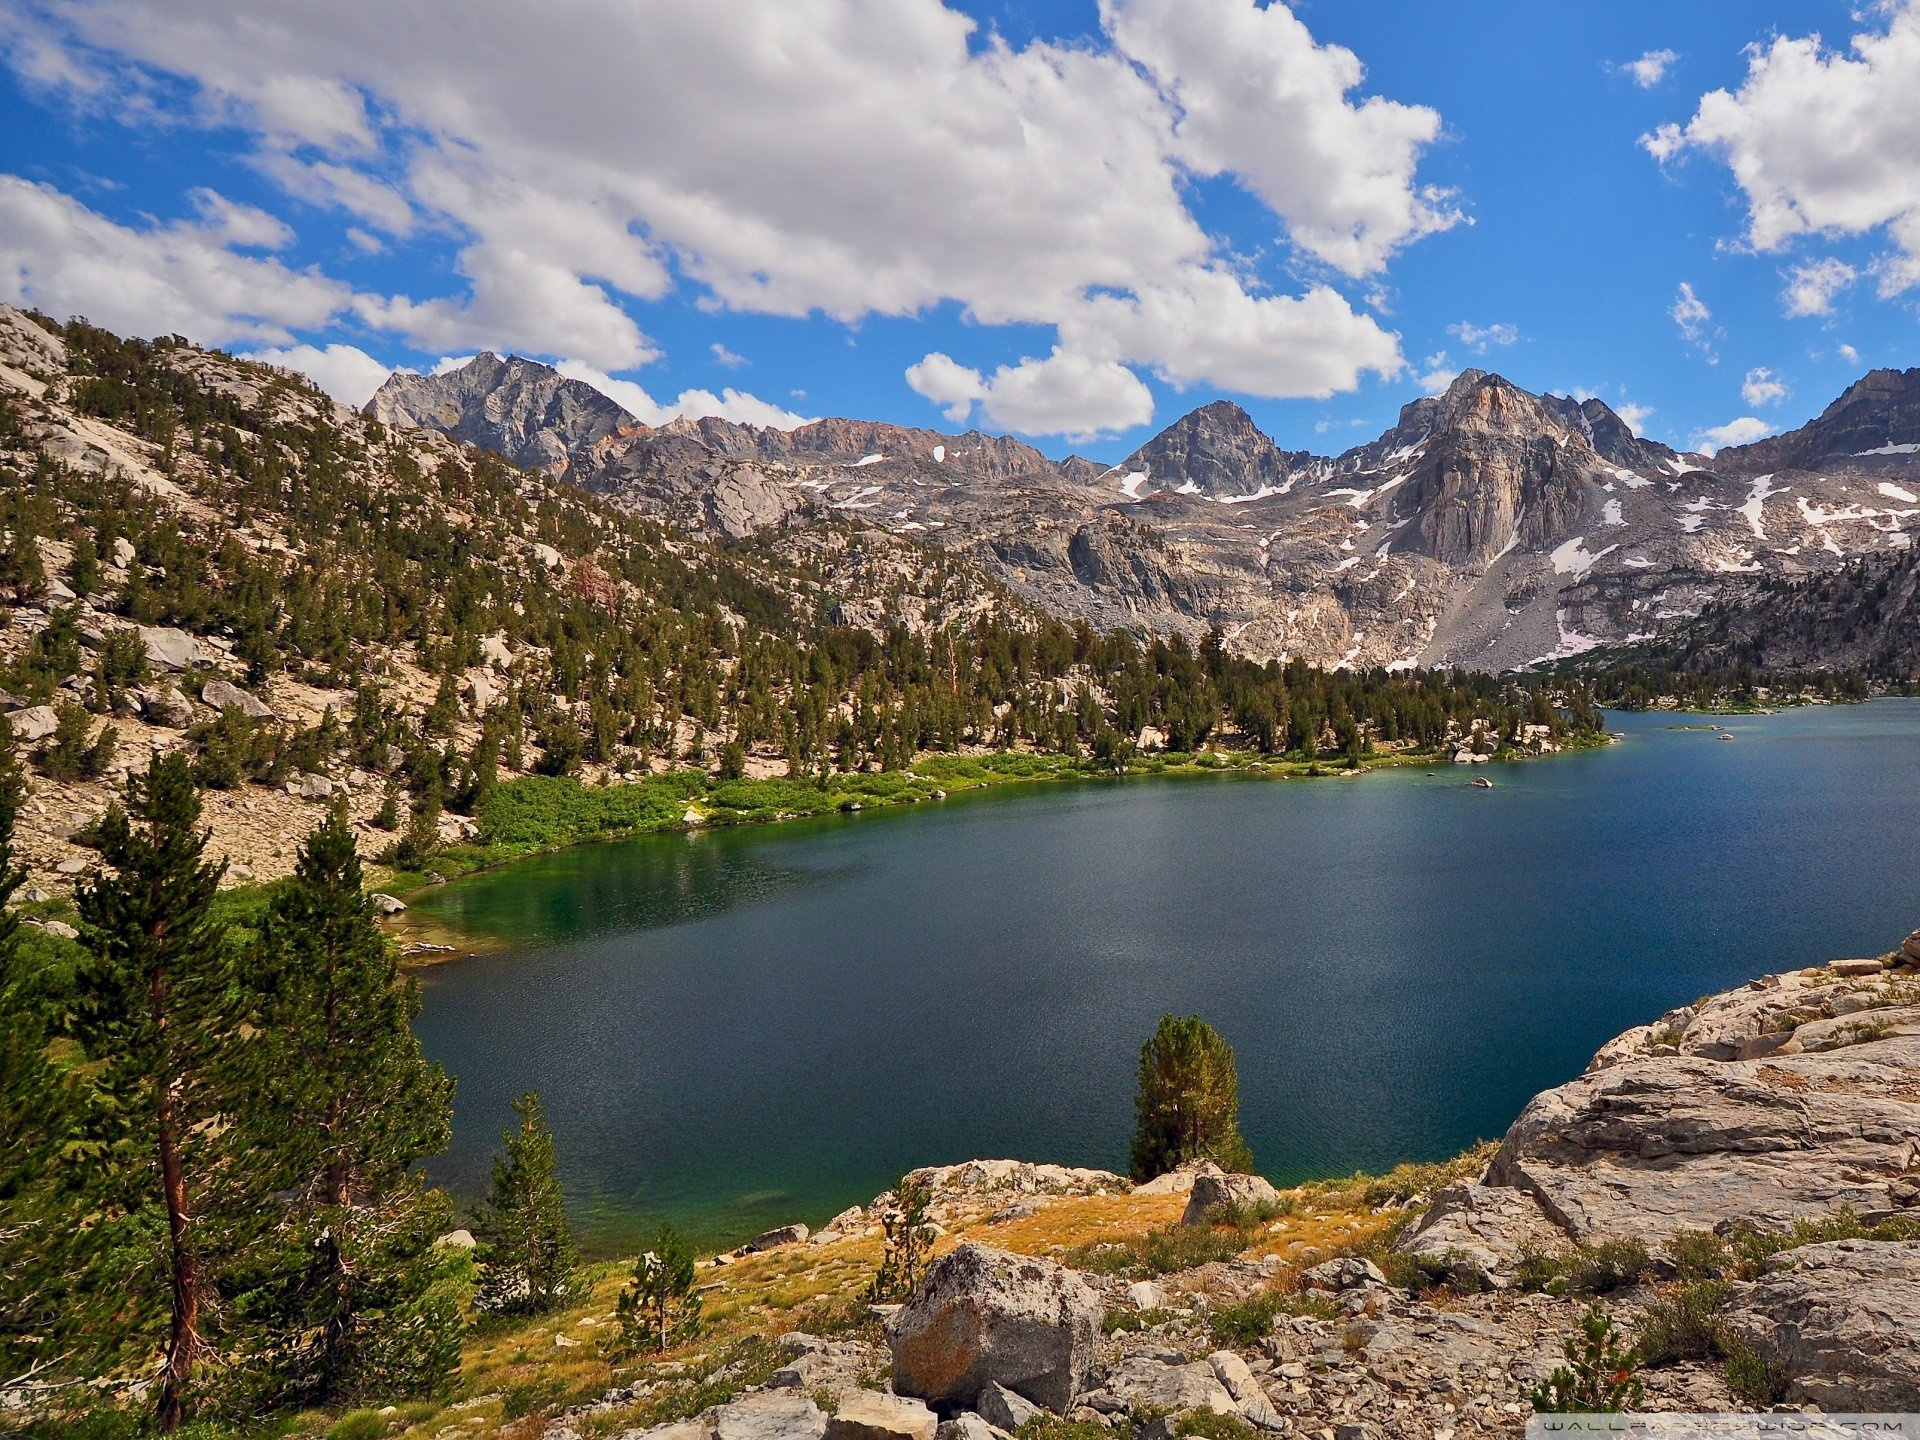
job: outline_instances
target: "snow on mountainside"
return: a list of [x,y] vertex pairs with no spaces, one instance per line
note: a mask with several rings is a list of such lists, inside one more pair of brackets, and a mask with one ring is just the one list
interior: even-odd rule
[[709,419],[649,428],[565,388],[576,385],[531,362],[486,357],[441,377],[395,376],[368,409],[393,423],[426,425],[541,462],[579,484],[701,536],[792,544],[825,515],[932,541],[983,567],[1031,602],[1061,615],[1199,637],[1217,626],[1239,652],[1349,666],[1461,664],[1500,670],[1671,630],[1758,576],[1801,576],[1912,546],[1920,510],[1920,372],[1874,371],[1801,430],[1705,459],[1641,439],[1603,402],[1531,394],[1499,376],[1469,369],[1442,394],[1411,402],[1384,436],[1332,458],[1279,449],[1236,404],[1217,401],[1183,416],[1115,468],[1051,459],[1017,440],[830,418],[787,433]]

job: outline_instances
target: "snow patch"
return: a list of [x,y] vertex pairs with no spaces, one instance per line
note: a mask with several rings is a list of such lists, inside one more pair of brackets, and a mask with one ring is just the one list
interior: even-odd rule
[[1747,500],[1738,508],[1738,512],[1746,518],[1756,538],[1765,541],[1767,537],[1762,523],[1764,500],[1776,492],[1771,483],[1773,477],[1769,474],[1757,478],[1752,485]]
[[1121,492],[1131,500],[1138,500],[1141,495],[1141,488],[1150,480],[1149,471],[1139,470],[1128,473],[1120,482]]
[[1887,498],[1911,504],[1920,503],[1920,496],[1900,486],[1882,482],[1877,487],[1879,493]]
[[1609,526],[1624,526],[1626,523],[1623,516],[1621,502],[1617,499],[1608,499],[1603,506],[1602,524]]
[[1894,444],[1890,443],[1877,448],[1860,452],[1854,452],[1856,457],[1911,455],[1920,452],[1920,444],[1912,443]]
[[1649,488],[1655,483],[1628,469],[1615,469],[1612,474],[1630,489]]
[[932,458],[937,463],[944,463],[946,456],[946,450],[944,445],[935,445],[932,450]]
[[886,457],[882,454],[870,454],[856,462],[849,468],[862,468],[883,462]]
[[1609,546],[1597,552],[1589,552],[1584,548],[1584,536],[1578,536],[1554,549],[1550,557],[1557,574],[1573,574],[1577,578],[1583,578],[1597,561],[1618,548],[1618,545]]

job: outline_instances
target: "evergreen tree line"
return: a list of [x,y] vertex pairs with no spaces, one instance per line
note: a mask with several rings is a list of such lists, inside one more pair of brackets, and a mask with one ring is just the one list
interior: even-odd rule
[[23,783],[9,743],[0,754],[0,1388],[29,1394],[42,1414],[66,1413],[98,1397],[144,1410],[166,1432],[199,1414],[255,1415],[276,1407],[438,1394],[456,1371],[469,1307],[483,1313],[542,1309],[565,1298],[577,1260],[554,1179],[552,1141],[534,1096],[524,1098],[481,1219],[481,1287],[471,1295],[472,1255],[442,1242],[454,1225],[449,1198],[426,1185],[417,1166],[448,1141],[452,1082],[422,1056],[410,1026],[420,998],[374,920],[350,826],[333,812],[306,838],[293,877],[270,889],[263,907],[238,917],[217,893],[223,865],[208,859],[196,784],[181,754],[154,759],[97,827],[101,867],[78,888],[79,944],[53,944],[5,908],[23,877],[11,845]]
[[[1266,753],[1357,758],[1378,744],[1429,748],[1476,722],[1502,737],[1543,722],[1558,732],[1598,727],[1583,685],[1446,674],[1336,673],[1231,656],[1217,631],[1198,645],[1038,617],[1010,600],[994,619],[894,629],[879,635],[843,623],[819,572],[755,546],[698,547],[571,487],[521,472],[488,453],[298,405],[299,382],[257,368],[258,393],[201,383],[196,351],[178,342],[123,340],[78,320],[57,328],[69,351],[68,401],[159,445],[162,468],[233,524],[201,527],[129,480],[81,473],[30,447],[20,415],[0,428],[0,527],[0,587],[49,613],[0,678],[10,693],[39,703],[86,679],[62,710],[62,744],[46,747],[41,768],[71,779],[104,772],[113,749],[98,750],[86,717],[132,713],[135,691],[154,680],[136,643],[89,626],[81,604],[51,595],[46,550],[65,548],[64,584],[95,613],[222,638],[256,688],[276,674],[361,692],[352,726],[294,733],[229,712],[194,729],[202,785],[277,784],[295,770],[343,757],[392,777],[416,817],[444,806],[465,811],[498,773],[563,774],[683,762],[737,775],[751,752],[784,757],[789,775],[905,767],[919,754],[993,745],[1122,762],[1142,728],[1155,727],[1178,752],[1227,738]],[[392,655],[424,668],[436,689],[426,707],[396,704]],[[464,693],[491,640],[515,657],[488,700]],[[926,584],[937,593],[950,579],[951,559],[929,551]],[[541,545],[566,558],[565,574],[536,558]]]

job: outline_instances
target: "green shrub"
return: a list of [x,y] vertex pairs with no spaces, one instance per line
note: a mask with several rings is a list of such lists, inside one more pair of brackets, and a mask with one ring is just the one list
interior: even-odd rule
[[1175,1273],[1206,1263],[1231,1260],[1244,1251],[1247,1243],[1237,1231],[1204,1226],[1191,1227],[1176,1225],[1151,1230],[1143,1237],[1120,1243],[1100,1243],[1074,1248],[1065,1259],[1069,1267],[1096,1274],[1118,1274],[1145,1277]]
[[1042,1413],[1023,1424],[1016,1433],[1018,1440],[1112,1440],[1112,1433],[1104,1425],[1091,1421],[1074,1421],[1049,1413]]
[[1215,1309],[1207,1317],[1209,1331],[1216,1348],[1249,1348],[1257,1344],[1271,1332],[1275,1320],[1281,1315],[1308,1316],[1329,1321],[1338,1315],[1338,1308],[1328,1297],[1312,1292],[1289,1292],[1276,1289],[1259,1293],[1241,1301]]
[[1724,1373],[1729,1387],[1736,1397],[1755,1409],[1765,1409],[1785,1401],[1792,1378],[1782,1363],[1765,1361],[1744,1342],[1735,1342],[1729,1347]]
[[1649,1305],[1643,1317],[1635,1347],[1646,1364],[1653,1365],[1718,1358],[1725,1353],[1721,1318],[1727,1302],[1728,1284],[1715,1280],[1698,1280],[1677,1284]]
[[1645,1243],[1636,1237],[1579,1246],[1562,1265],[1562,1278],[1568,1290],[1595,1295],[1609,1293],[1635,1284],[1651,1266],[1651,1256]]
[[1253,1427],[1239,1415],[1225,1414],[1202,1408],[1182,1417],[1175,1423],[1174,1432],[1175,1437],[1195,1437],[1199,1440],[1254,1440],[1256,1433]]
[[1719,1279],[1726,1271],[1732,1259],[1726,1240],[1710,1231],[1683,1231],[1675,1234],[1669,1244],[1669,1251],[1678,1277],[1683,1283]]
[[1567,1363],[1555,1369],[1529,1396],[1536,1413],[1614,1413],[1638,1408],[1644,1396],[1644,1384],[1636,1377],[1641,1359],[1631,1346],[1623,1346],[1612,1318],[1596,1302],[1582,1317],[1579,1333],[1565,1342],[1562,1349]]
[[1732,1256],[1731,1277],[1749,1281],[1764,1273],[1769,1262],[1776,1254],[1814,1244],[1851,1239],[1898,1241],[1920,1239],[1920,1220],[1897,1216],[1871,1226],[1864,1224],[1849,1206],[1828,1216],[1797,1221],[1787,1231],[1766,1231],[1744,1222],[1732,1228],[1727,1239]]

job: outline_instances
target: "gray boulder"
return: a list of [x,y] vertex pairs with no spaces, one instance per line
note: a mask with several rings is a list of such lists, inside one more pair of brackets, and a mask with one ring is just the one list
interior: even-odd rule
[[1043,1413],[1040,1407],[996,1382],[989,1382],[981,1390],[974,1406],[980,1417],[989,1424],[1009,1433],[1017,1433],[1026,1422]]
[[134,694],[142,715],[149,723],[166,728],[184,729],[194,722],[194,709],[191,701],[180,689],[171,685],[141,687]]
[[1567,1237],[1547,1219],[1532,1196],[1520,1190],[1466,1182],[1439,1189],[1428,1212],[1394,1247],[1425,1262],[1430,1269],[1442,1269],[1500,1290],[1512,1286],[1521,1257],[1528,1252],[1553,1253],[1565,1247]]
[[148,663],[162,670],[179,671],[188,669],[200,662],[200,653],[194,637],[179,629],[167,627],[138,627],[138,635],[146,651]]
[[806,1242],[811,1232],[805,1224],[792,1224],[764,1232],[740,1247],[743,1252],[753,1253]]
[[936,1432],[936,1440],[1010,1440],[1010,1433],[997,1429],[980,1416],[971,1412],[962,1412],[952,1419],[941,1423]]
[[828,1419],[809,1398],[788,1390],[775,1390],[748,1394],[711,1412],[705,1418],[712,1440],[823,1440]]
[[1210,1364],[1203,1361],[1191,1361],[1173,1351],[1137,1351],[1125,1356],[1105,1374],[1098,1387],[1087,1395],[1086,1404],[1103,1414],[1116,1415],[1137,1411],[1151,1411],[1166,1415],[1177,1415],[1205,1409],[1221,1414],[1237,1414],[1239,1407]]
[[1231,1174],[1214,1171],[1201,1171],[1194,1178],[1188,1204],[1180,1222],[1186,1226],[1197,1226],[1206,1223],[1211,1212],[1222,1205],[1278,1205],[1280,1196],[1274,1187],[1262,1177],[1249,1174]]
[[369,896],[369,900],[377,914],[386,916],[396,915],[407,911],[407,905],[396,897],[382,892],[376,892]]
[[825,1430],[825,1440],[934,1440],[939,1421],[933,1412],[919,1400],[857,1388],[843,1398]]
[[298,798],[317,800],[327,800],[337,791],[334,782],[324,776],[313,774],[302,774],[288,781],[285,788],[288,794]]
[[1681,1230],[1698,1230],[1745,1218],[1774,1229],[1850,1206],[1859,1214],[1892,1208],[1892,1183],[1907,1166],[1913,1131],[1911,1078],[1920,1063],[1920,1036],[1891,1033],[1824,1052],[1719,1062],[1682,1056],[1633,1060],[1591,1073],[1535,1097],[1510,1129],[1488,1172],[1491,1183],[1529,1193],[1552,1222],[1577,1243],[1635,1236],[1656,1246]]
[[1101,1332],[1106,1308],[1098,1295],[1078,1274],[1051,1262],[968,1243],[945,1256],[932,1267],[911,1300],[886,1322],[885,1332],[891,1352],[894,1390],[946,1409],[970,1408],[988,1382],[997,1382],[1045,1408],[1064,1414],[1084,1385]]
[[204,703],[217,710],[236,708],[249,718],[257,720],[272,720],[277,718],[270,706],[249,692],[225,680],[211,680],[204,685],[200,696]]
[[1796,1404],[1812,1404],[1827,1412],[1912,1412],[1920,1409],[1920,1242],[1846,1240],[1809,1246],[1777,1256],[1771,1274],[1732,1290],[1726,1322],[1729,1332],[1752,1348],[1762,1361],[1781,1367],[1790,1384],[1786,1398]]
[[59,720],[52,705],[36,705],[12,712],[8,717],[14,739],[18,742],[27,743],[37,742],[53,734]]

